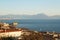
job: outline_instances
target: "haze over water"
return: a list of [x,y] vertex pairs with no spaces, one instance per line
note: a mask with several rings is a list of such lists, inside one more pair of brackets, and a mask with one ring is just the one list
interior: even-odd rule
[[[41,13],[43,13],[49,16],[60,15],[60,0],[0,0],[0,17],[2,17],[2,15],[7,15],[9,19],[9,15],[24,15],[22,16],[27,15],[35,15]],[[34,20],[0,20],[0,21],[4,22],[11,23],[15,21],[19,23],[18,27],[27,28],[31,30],[44,31],[53,31],[60,32],[60,28],[59,30],[60,26],[60,20],[57,19],[53,20],[38,20],[34,19]],[[59,19],[60,17],[60,16],[58,16]],[[31,18],[33,19],[35,17]],[[42,16],[41,18],[43,18]],[[5,16],[4,17],[5,19]],[[19,17],[20,19],[20,16]],[[39,17],[39,16],[38,15],[38,17]],[[23,18],[24,18],[24,17],[23,16]],[[54,18],[55,18],[55,17],[54,16]],[[53,18],[52,17],[52,19],[53,19]],[[56,18],[57,18],[57,17],[56,17]]]

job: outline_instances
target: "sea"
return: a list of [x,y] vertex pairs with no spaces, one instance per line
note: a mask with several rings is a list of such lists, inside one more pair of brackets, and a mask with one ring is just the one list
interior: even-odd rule
[[54,32],[59,32],[60,34],[60,19],[13,19],[11,20],[0,20],[0,22],[4,22],[12,24],[10,23],[15,22],[19,23],[18,24],[17,27],[20,28],[26,28],[30,30],[36,31],[40,31],[47,32],[45,31]]

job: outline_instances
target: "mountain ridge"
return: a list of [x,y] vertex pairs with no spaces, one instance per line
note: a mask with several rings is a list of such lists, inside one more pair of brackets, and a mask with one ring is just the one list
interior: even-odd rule
[[60,15],[50,16],[45,15],[47,14],[38,14],[34,15],[0,15],[0,19],[4,18],[5,20],[5,18],[16,19],[60,19]]

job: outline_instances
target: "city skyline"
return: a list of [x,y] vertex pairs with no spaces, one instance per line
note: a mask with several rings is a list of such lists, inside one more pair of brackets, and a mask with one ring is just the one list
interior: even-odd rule
[[49,16],[56,15],[60,15],[60,0],[0,0],[0,15],[13,14],[17,15],[15,14],[22,15],[33,15],[41,13],[43,13]]

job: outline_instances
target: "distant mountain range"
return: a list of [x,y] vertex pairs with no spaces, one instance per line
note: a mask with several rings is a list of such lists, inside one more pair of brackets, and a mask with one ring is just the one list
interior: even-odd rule
[[0,19],[60,19],[60,15],[50,16],[48,16],[44,14],[39,14],[35,15],[0,15]]

